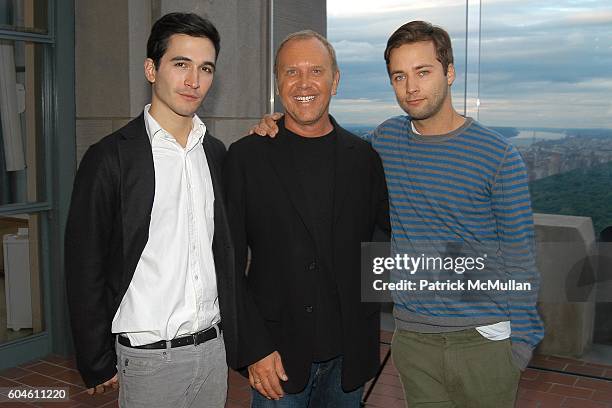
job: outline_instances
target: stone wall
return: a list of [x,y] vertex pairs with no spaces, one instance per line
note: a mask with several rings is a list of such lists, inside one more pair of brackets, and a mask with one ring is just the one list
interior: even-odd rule
[[591,219],[587,217],[541,214],[535,214],[534,218],[538,248],[537,261],[541,277],[540,301],[538,307],[547,332],[537,351],[544,354],[578,357],[584,354],[592,343],[594,327],[596,287],[594,273],[590,260],[595,248],[595,237]]
[[[112,0],[101,2],[93,0],[80,0],[75,2],[76,60],[76,132],[77,160],[80,160],[87,147],[105,135],[119,128],[141,112],[150,99],[150,87],[143,76],[143,63],[146,56],[146,42],[152,23],[163,14],[175,11],[195,12],[211,20],[220,32],[221,47],[213,86],[198,113],[212,133],[228,145],[244,135],[247,129],[267,111],[271,90],[270,33],[274,33],[274,47],[290,32],[310,28],[321,33],[326,34],[326,0],[248,0],[132,0],[128,1]],[[273,19],[269,19],[270,1],[274,1]]]

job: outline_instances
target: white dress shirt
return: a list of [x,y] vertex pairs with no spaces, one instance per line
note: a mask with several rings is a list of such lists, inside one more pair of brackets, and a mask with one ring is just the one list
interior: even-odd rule
[[212,247],[214,228],[214,194],[209,167],[202,143],[207,128],[194,113],[192,129],[184,149],[173,136],[164,130],[149,113],[150,105],[144,108],[145,125],[152,149],[155,174],[155,190],[148,239],[130,284],[113,319],[111,332],[125,334],[133,345],[141,345],[163,340],[168,340],[205,329],[220,321],[216,278]]

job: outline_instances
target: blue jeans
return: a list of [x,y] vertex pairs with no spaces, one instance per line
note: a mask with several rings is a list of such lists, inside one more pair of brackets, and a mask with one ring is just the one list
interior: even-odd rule
[[355,390],[348,392],[344,392],[341,387],[342,357],[338,357],[331,360],[324,362],[312,364],[308,383],[303,391],[295,394],[286,393],[279,401],[265,399],[257,390],[252,390],[252,401],[251,408],[359,408],[363,391],[363,386]]

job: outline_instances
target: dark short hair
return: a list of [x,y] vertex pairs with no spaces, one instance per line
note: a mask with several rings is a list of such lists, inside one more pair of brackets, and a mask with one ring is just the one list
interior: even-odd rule
[[149,36],[147,44],[147,57],[152,60],[157,68],[162,57],[166,51],[170,37],[175,34],[183,34],[195,37],[202,37],[207,38],[213,43],[215,50],[215,60],[220,52],[220,37],[218,32],[214,25],[208,20],[193,13],[182,13],[176,12],[164,15],[154,23]]
[[454,62],[451,42],[449,34],[443,29],[430,23],[423,21],[411,21],[401,26],[390,36],[384,53],[384,57],[389,70],[390,56],[392,50],[406,44],[411,44],[411,43],[432,41],[436,52],[436,59],[442,64],[445,76],[447,74],[448,66]]
[[291,41],[297,40],[301,40],[316,39],[324,45],[328,52],[331,60],[333,73],[336,73],[338,71],[338,67],[335,50],[329,41],[325,37],[318,33],[312,30],[304,30],[296,32],[290,34],[282,41],[277,50],[275,55],[274,64],[274,70],[275,78],[278,79],[278,57],[282,49],[285,45]]

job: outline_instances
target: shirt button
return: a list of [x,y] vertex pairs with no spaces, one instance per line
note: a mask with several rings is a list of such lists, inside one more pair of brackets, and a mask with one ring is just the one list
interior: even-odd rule
[[199,279],[197,274],[196,276],[195,274],[194,279],[197,280]]
[[308,305],[309,306],[305,306],[304,308],[307,313],[312,313],[313,309],[313,307]]

